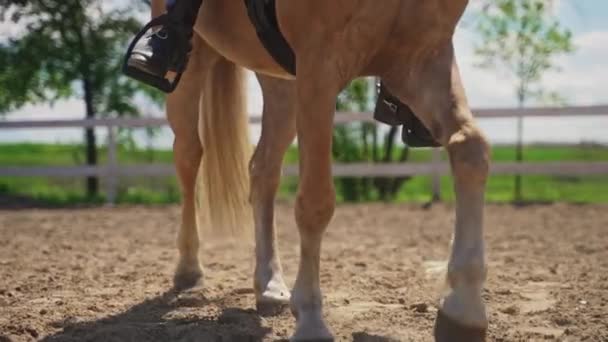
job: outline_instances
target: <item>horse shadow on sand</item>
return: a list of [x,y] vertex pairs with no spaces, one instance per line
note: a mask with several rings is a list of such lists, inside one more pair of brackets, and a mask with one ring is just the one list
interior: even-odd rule
[[[160,295],[144,301],[131,307],[126,311],[115,315],[104,317],[94,321],[74,322],[69,320],[54,323],[55,326],[62,328],[61,332],[42,338],[42,342],[75,342],[85,341],[89,342],[126,341],[167,342],[171,341],[238,342],[249,342],[268,341],[271,328],[262,326],[262,318],[256,310],[231,307],[223,309],[220,314],[207,317],[202,317],[194,314],[188,315],[188,309],[205,306],[216,301],[189,293],[185,296],[174,290],[170,290]],[[354,342],[392,342],[396,340],[382,336],[372,335],[362,332],[356,332],[351,335]],[[175,316],[171,316],[176,310],[181,313]]]
[[[188,313],[188,309],[206,306],[214,301],[200,297],[191,296],[183,297],[177,291],[171,290],[156,297],[144,301],[119,314],[106,317],[94,321],[82,322],[64,322],[58,325],[64,329],[57,333],[46,337],[41,341],[48,342],[66,342],[87,341],[91,342],[122,341],[129,341],[164,342],[173,341],[246,342],[261,341],[272,329],[262,326],[262,320],[255,310],[230,307],[222,310],[220,314],[207,317]],[[177,308],[180,315],[172,315]]]

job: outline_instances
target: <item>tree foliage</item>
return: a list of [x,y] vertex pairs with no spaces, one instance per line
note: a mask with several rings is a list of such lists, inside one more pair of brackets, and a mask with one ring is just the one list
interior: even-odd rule
[[84,99],[84,81],[88,81],[92,92],[92,105],[97,113],[124,115],[139,115],[138,107],[132,101],[134,96],[140,92],[154,99],[160,98],[158,93],[121,75],[120,68],[126,45],[141,24],[134,16],[134,7],[144,9],[141,5],[141,1],[130,1],[133,6],[111,9],[104,0],[5,0],[0,3],[0,20],[8,22],[21,28],[19,33],[0,42],[0,65],[4,66],[0,71],[0,112],[12,111],[26,104],[53,102],[60,99],[77,97]]
[[[505,71],[515,79],[514,88],[518,105],[523,108],[532,99],[542,102],[548,100],[559,101],[559,95],[555,92],[549,92],[543,87],[542,79],[545,73],[558,68],[555,60],[557,56],[572,52],[573,48],[571,31],[563,27],[553,15],[552,1],[542,0],[496,0],[487,3],[482,7],[480,15],[476,22],[476,31],[479,35],[480,39],[475,48],[475,53],[480,59],[479,65],[484,68]],[[517,120],[517,138],[516,161],[523,161],[523,119],[520,115]],[[516,174],[515,181],[515,201],[522,201],[521,176]]]
[[[399,128],[380,125],[373,123],[352,123],[338,126],[334,129],[333,142],[333,155],[335,160],[342,163],[364,162],[377,163],[402,162],[408,159],[409,153],[407,147],[398,148],[397,141]],[[409,177],[341,177],[337,182],[337,190],[344,201],[352,202],[379,200],[387,201],[393,200]],[[336,106],[338,111],[348,111],[363,112],[372,110],[374,100],[369,80],[361,78],[353,81],[342,91],[338,97]]]
[[475,47],[475,53],[480,59],[479,67],[505,71],[516,79],[515,92],[519,104],[523,106],[531,99],[542,100],[546,98],[547,93],[541,83],[543,75],[548,71],[557,68],[555,57],[573,51],[571,31],[563,27],[552,14],[551,2],[544,0],[496,0],[485,5],[482,9],[476,25],[476,31],[480,38]]
[[[120,5],[102,0],[0,0],[0,20],[17,28],[14,34],[0,41],[0,113],[10,112],[27,104],[52,103],[60,99],[79,98],[83,100],[86,118],[95,118],[100,115],[133,116],[142,114],[134,99],[138,94],[158,102],[163,98],[160,93],[122,75],[120,66],[130,38],[141,28],[141,23],[136,19],[137,9],[148,11],[142,1],[129,0]],[[87,164],[94,166],[97,162],[96,139],[94,129],[88,128],[85,132]],[[87,192],[93,197],[98,191],[97,179],[90,177],[87,181]]]

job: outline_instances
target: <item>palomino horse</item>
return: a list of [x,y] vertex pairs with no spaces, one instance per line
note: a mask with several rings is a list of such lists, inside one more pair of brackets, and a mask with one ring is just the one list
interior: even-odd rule
[[[174,281],[177,288],[194,286],[203,276],[198,257],[199,244],[195,211],[195,185],[200,164],[199,182],[204,189],[201,203],[207,208],[205,219],[218,229],[239,226],[248,206],[247,193],[253,208],[256,244],[255,295],[259,306],[280,305],[289,301],[297,322],[293,340],[331,340],[332,335],[323,318],[319,279],[320,251],[323,234],[334,212],[335,200],[331,169],[331,141],[336,96],[349,81],[358,76],[379,76],[398,98],[409,105],[449,154],[456,192],[456,219],[447,279],[451,290],[441,301],[435,332],[436,340],[483,341],[488,320],[481,295],[486,273],[482,224],[485,186],[489,163],[489,148],[469,109],[454,55],[452,39],[455,28],[469,0],[383,0],[380,7],[377,0],[292,1],[276,0],[278,24],[297,57],[296,79],[285,72],[262,46],[250,21],[242,0],[205,0],[195,28],[197,35],[191,63],[178,89],[167,98],[167,114],[175,136],[174,152],[176,165],[183,191],[182,223],[178,236],[180,258]],[[296,281],[291,296],[283,279],[275,238],[273,203],[279,182],[282,156],[297,133],[299,141],[300,180],[295,209],[295,215],[301,239],[301,257]],[[247,119],[244,107],[241,66],[257,72],[265,98],[261,140],[248,167]],[[155,14],[162,10],[162,0],[154,3]],[[247,181],[249,172],[251,177],[251,190]]]

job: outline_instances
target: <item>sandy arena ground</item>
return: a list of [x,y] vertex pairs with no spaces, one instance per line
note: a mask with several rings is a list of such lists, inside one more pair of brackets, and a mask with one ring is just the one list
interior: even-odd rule
[[[272,341],[289,337],[295,321],[287,311],[276,317],[259,317],[254,309],[254,297],[250,288],[253,263],[250,249],[209,244],[201,254],[205,269],[205,289],[179,294],[170,293],[172,273],[176,259],[174,239],[179,219],[179,207],[130,207],[110,209],[0,211],[0,341]],[[608,341],[608,206],[560,205],[519,207],[488,205],[486,232],[489,262],[489,273],[485,297],[490,307],[490,341]],[[324,240],[321,276],[327,320],[339,341],[431,341],[436,302],[442,283],[438,271],[446,257],[453,218],[451,206],[439,205],[426,209],[411,205],[378,205],[340,206]],[[288,285],[293,284],[298,259],[297,232],[289,205],[281,204],[278,211],[282,258]]]

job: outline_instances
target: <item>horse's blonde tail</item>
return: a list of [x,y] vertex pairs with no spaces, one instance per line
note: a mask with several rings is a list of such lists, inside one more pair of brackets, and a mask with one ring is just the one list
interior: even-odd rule
[[203,149],[203,155],[199,175],[198,204],[201,226],[210,231],[209,237],[223,236],[230,234],[235,237],[251,232],[252,225],[250,204],[248,200],[249,190],[249,179],[248,164],[252,148],[248,132],[248,119],[246,107],[245,74],[243,69],[224,58],[220,58],[205,76],[199,114],[199,133]]

